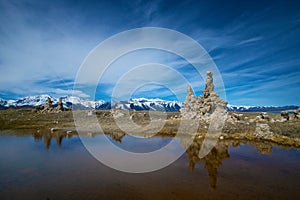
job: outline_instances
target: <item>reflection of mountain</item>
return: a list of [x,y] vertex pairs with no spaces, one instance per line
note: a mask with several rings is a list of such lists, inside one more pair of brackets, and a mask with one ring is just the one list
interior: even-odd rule
[[228,144],[224,143],[217,143],[217,144],[209,153],[209,154],[202,158],[199,158],[199,151],[200,151],[203,140],[194,140],[194,142],[188,147],[186,151],[189,162],[189,167],[192,172],[194,168],[197,161],[205,163],[205,167],[208,173],[209,177],[209,181],[211,188],[215,189],[217,184],[217,181],[218,169],[222,164],[222,160],[230,157],[228,151]]

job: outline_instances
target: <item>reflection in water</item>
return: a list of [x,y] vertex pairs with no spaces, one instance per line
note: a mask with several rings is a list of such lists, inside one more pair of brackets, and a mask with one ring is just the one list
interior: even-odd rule
[[115,132],[107,134],[113,139],[118,142],[121,143],[122,138],[126,135],[125,133],[121,132]]
[[[38,141],[43,140],[43,141],[47,150],[48,149],[50,148],[52,139],[55,139],[56,141],[57,147],[60,148],[63,140],[65,138],[71,139],[75,134],[77,137],[77,133],[67,132],[64,130],[58,130],[52,131],[49,130],[41,132],[36,132],[32,134],[35,140]],[[127,134],[120,132],[115,132],[111,133],[106,134],[109,135],[111,138],[120,143],[121,143],[122,138]],[[87,133],[87,136],[94,137],[96,134],[91,133]]]
[[[290,149],[279,147],[274,145],[272,150],[272,143],[221,140],[208,156],[201,158],[197,153],[202,143],[200,139],[195,140],[191,147],[187,148],[186,154],[166,168],[151,173],[137,174],[122,173],[101,164],[88,153],[74,131],[75,137],[62,131],[53,131],[47,130],[43,133],[34,134],[38,144],[30,137],[13,137],[10,133],[0,136],[0,145],[2,150],[0,154],[0,199],[30,199],[34,200],[47,199],[141,199],[149,200],[154,199],[281,199],[299,199],[300,192],[299,188],[300,172],[300,149]],[[144,139],[125,136],[119,139],[122,143],[112,142],[121,148],[131,150],[138,150],[142,149],[147,152],[168,143],[173,138],[167,137],[155,137]],[[103,140],[112,136],[97,135],[93,138],[85,138],[89,142],[95,146],[103,144]],[[258,154],[254,148],[263,153],[271,152],[270,156]],[[180,142],[183,146],[185,138],[176,138],[176,142]],[[189,173],[189,164],[193,171]],[[60,144],[62,148],[57,148]],[[51,150],[46,150],[45,146]]]
[[[194,139],[193,143],[188,147],[186,151],[187,157],[189,161],[189,167],[191,171],[193,171],[197,162],[203,162],[204,166],[208,173],[209,177],[209,184],[212,189],[216,189],[217,186],[218,168],[221,167],[223,159],[230,158],[228,151],[230,146],[235,147],[239,147],[241,143],[240,141],[230,140],[219,140],[209,153],[205,157],[201,158],[199,156],[200,149],[202,144],[204,140],[202,139]],[[272,144],[267,142],[244,141],[244,143],[250,144],[251,146],[255,147],[260,154],[267,154],[271,153],[272,149]],[[181,138],[182,145],[184,145],[184,138]]]
[[57,147],[60,148],[63,140],[65,138],[72,138],[73,134],[67,133],[66,131],[60,130],[56,130],[58,131],[49,131],[37,132],[32,134],[35,140],[38,141],[43,140],[43,141],[45,145],[46,149],[49,149],[51,145],[52,138],[54,138],[56,141]]
[[[208,171],[209,181],[210,186],[213,190],[217,188],[217,184],[218,170],[222,165],[223,160],[230,157],[228,150],[230,146],[235,147],[239,147],[242,141],[226,140],[219,140],[209,153],[203,158],[199,157],[199,153],[203,142],[203,138],[198,139],[194,139],[191,145],[187,144],[191,136],[187,136],[183,137],[180,137],[180,142],[182,146],[186,148],[186,153],[189,163],[189,167],[190,171],[193,171],[198,161],[204,163],[204,168]],[[43,140],[43,141],[47,150],[50,148],[52,139],[54,138],[59,149],[61,147],[62,141],[65,138],[71,139],[75,134],[65,132],[67,131],[58,130],[53,132],[48,131],[41,133],[37,133],[33,134],[35,140]],[[271,153],[272,149],[272,144],[265,142],[252,142],[248,141],[242,143],[247,143],[256,148],[260,154],[267,154]],[[126,134],[124,133],[116,132],[107,134],[114,140],[120,143]],[[87,136],[91,136],[89,133]],[[134,143],[130,145],[135,145]],[[147,138],[144,139],[147,140]]]
[[229,144],[226,142],[218,142],[216,146],[204,157],[203,158],[199,158],[199,154],[203,140],[199,139],[195,139],[193,143],[187,148],[186,152],[189,162],[189,167],[191,171],[193,171],[196,164],[196,162],[204,162],[205,169],[207,170],[209,177],[209,183],[212,189],[216,189],[217,181],[218,169],[222,164],[223,159],[228,158],[230,157],[228,151]]
[[270,154],[272,150],[272,145],[270,143],[266,142],[255,142],[253,143],[254,142],[250,143],[251,145],[256,147],[257,151],[261,154]]

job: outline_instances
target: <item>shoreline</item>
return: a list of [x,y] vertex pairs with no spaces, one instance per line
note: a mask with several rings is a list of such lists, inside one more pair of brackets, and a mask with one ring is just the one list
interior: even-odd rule
[[[82,116],[82,122],[79,129],[77,130],[74,124],[73,111],[66,111],[58,113],[38,113],[32,112],[32,109],[19,109],[17,110],[9,109],[0,111],[0,135],[4,132],[13,132],[17,135],[36,135],[60,132],[65,132],[66,135],[78,135],[77,131],[84,132],[88,135],[105,134],[127,134],[121,130],[115,122],[110,110],[101,110],[93,111],[92,115],[96,116],[97,122],[93,121],[90,115],[90,111],[82,110],[74,111],[78,116]],[[184,133],[188,136],[194,136],[199,138],[210,137],[217,137],[221,140],[244,140],[262,142],[268,142],[289,147],[300,148],[300,120],[292,120],[285,122],[279,122],[259,121],[250,123],[251,119],[260,113],[241,113],[245,118],[249,119],[247,122],[243,121],[237,122],[233,124],[227,120],[221,133],[216,136],[208,135],[207,132],[209,124],[200,120],[196,135],[194,134]],[[149,112],[153,115],[166,115],[166,119],[162,121],[157,120],[157,124],[163,122],[164,126],[158,131],[154,132],[154,135],[163,136],[168,136],[172,137],[176,136],[181,122],[180,113],[161,113],[157,111],[130,111],[130,115],[140,116],[139,117],[135,117],[134,122],[141,127],[146,127],[150,124]],[[150,127],[144,132],[134,128],[130,129],[134,135],[145,137],[152,136],[156,126],[155,121],[153,127]],[[256,135],[258,124],[267,124],[270,135]],[[95,123],[99,123],[104,133],[99,132]],[[280,118],[280,115],[276,114],[269,114],[274,118]],[[229,118],[237,114],[235,113],[228,113],[228,118]],[[189,122],[190,120],[184,120]]]

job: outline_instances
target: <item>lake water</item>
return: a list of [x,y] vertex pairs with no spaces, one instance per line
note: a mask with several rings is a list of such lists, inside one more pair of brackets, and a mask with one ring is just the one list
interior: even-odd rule
[[[197,158],[198,146],[194,145],[174,163],[160,170],[148,173],[135,174],[121,172],[110,168],[97,161],[85,148],[78,136],[68,137],[42,137],[7,135],[1,134],[0,139],[0,200],[11,199],[47,199],[51,200],[62,199],[300,199],[300,151],[296,149],[289,149],[262,143],[248,143],[228,141],[222,141],[205,157],[201,159]],[[146,152],[156,150],[169,143],[172,138],[164,137],[154,137],[147,139],[141,139],[126,135],[118,139],[119,142],[109,139],[121,148],[135,152]],[[106,135],[98,135],[85,139],[88,141],[101,143]]]

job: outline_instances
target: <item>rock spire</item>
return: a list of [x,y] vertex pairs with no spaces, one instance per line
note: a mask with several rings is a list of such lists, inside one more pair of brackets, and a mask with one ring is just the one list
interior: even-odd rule
[[208,73],[207,71],[206,84],[205,88],[202,92],[204,96],[200,96],[196,97],[190,85],[187,86],[187,94],[185,102],[183,108],[182,107],[180,111],[183,119],[205,119],[205,120],[209,119],[212,114],[214,113],[218,115],[225,115],[227,114],[226,109],[227,102],[221,99],[218,94],[214,91],[213,77],[213,73],[209,71]]

